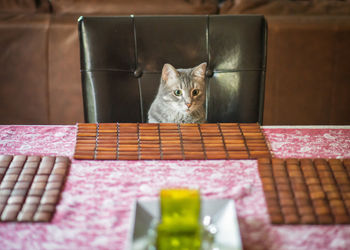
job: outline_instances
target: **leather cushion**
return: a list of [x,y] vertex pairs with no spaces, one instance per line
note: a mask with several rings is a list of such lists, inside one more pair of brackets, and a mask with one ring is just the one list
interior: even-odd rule
[[316,125],[333,124],[350,124],[350,101],[349,97],[350,89],[349,81],[350,77],[349,65],[350,57],[350,52],[348,48],[350,43],[350,16],[311,16],[300,18],[293,16],[286,17],[278,16],[271,16],[267,18],[269,30],[266,80],[265,93],[264,125],[299,125],[312,124]]
[[79,53],[79,45],[77,23],[76,24],[77,16],[65,15],[55,15],[51,17],[49,30],[48,67],[48,86],[50,95],[49,102],[49,108],[50,122],[53,124],[74,124],[77,122],[83,122],[83,106],[81,85]]
[[61,13],[102,14],[124,15],[135,14],[210,14],[217,13],[218,9],[217,0],[160,0],[144,1],[146,0],[51,0],[54,13]]
[[3,51],[0,55],[0,63],[1,67],[0,76],[0,124],[49,124],[48,111],[48,102],[47,79],[48,65],[47,60],[48,56],[47,52],[48,48],[48,32],[50,20],[50,16],[46,14],[28,15],[20,15],[0,14],[0,47]]
[[242,1],[226,0],[222,5],[220,9],[220,13],[225,14],[253,14],[276,15],[300,15],[304,14],[311,15],[345,15],[350,14],[350,1],[328,0],[301,1],[279,0],[256,0]]
[[46,0],[0,0],[0,11],[3,13],[28,13],[45,12],[49,12],[49,2]]

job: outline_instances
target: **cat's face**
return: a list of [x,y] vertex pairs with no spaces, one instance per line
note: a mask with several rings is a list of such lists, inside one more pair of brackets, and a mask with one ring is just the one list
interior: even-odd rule
[[191,113],[195,111],[199,108],[203,106],[205,101],[205,79],[206,63],[203,63],[191,69],[175,69],[171,64],[165,64],[162,71],[161,83],[162,89],[162,97],[165,102],[170,105],[176,110],[183,113]]

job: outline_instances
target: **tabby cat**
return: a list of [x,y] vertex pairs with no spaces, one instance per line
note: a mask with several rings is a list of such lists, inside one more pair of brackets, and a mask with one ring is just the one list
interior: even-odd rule
[[206,63],[203,63],[193,68],[185,69],[175,69],[171,64],[165,64],[163,67],[161,76],[159,89],[154,101],[152,103],[148,113],[148,123],[204,123],[206,118],[205,105],[206,94],[205,89],[206,89],[205,82]]

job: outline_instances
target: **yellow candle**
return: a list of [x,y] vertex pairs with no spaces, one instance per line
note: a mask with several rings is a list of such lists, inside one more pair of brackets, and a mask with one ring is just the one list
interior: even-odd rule
[[200,195],[198,190],[186,189],[166,189],[160,191],[161,221],[157,228],[157,249],[177,250],[194,249],[200,249],[200,225],[199,221],[200,215]]

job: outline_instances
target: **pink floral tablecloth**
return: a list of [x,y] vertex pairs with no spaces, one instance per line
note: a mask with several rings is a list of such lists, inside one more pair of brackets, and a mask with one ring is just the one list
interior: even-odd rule
[[[52,223],[0,223],[0,249],[125,249],[131,227],[132,206],[137,198],[155,198],[161,188],[177,186],[199,188],[204,199],[217,198],[229,198],[235,201],[244,249],[303,249],[307,250],[318,249],[350,249],[350,225],[322,226],[275,226],[270,224],[265,203],[264,196],[255,160],[170,161],[81,161],[72,159],[74,151],[76,126],[19,126],[1,125],[0,130],[0,154],[54,155],[69,156],[72,160],[69,174]],[[315,128],[300,128],[266,127],[263,131],[276,158],[299,157],[350,158],[350,125],[349,127]]]

